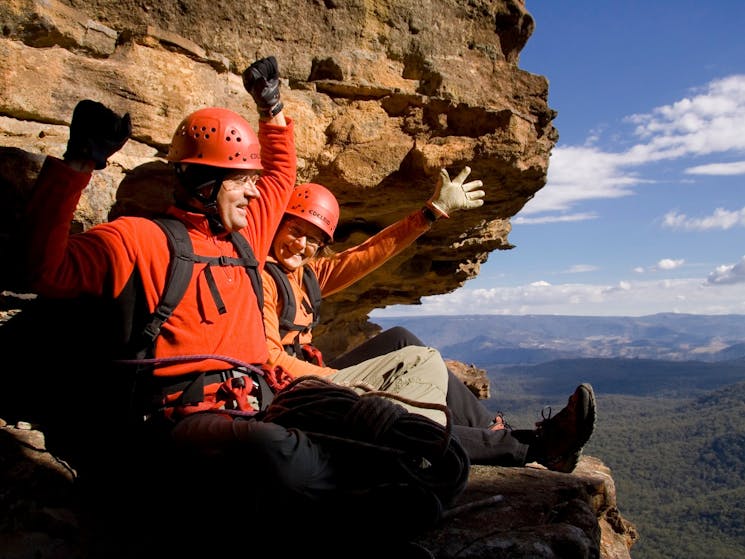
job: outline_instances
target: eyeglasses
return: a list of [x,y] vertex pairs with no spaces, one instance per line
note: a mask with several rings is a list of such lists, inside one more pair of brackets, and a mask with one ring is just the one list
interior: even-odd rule
[[259,172],[253,171],[238,171],[228,175],[223,179],[223,183],[230,182],[236,185],[231,184],[228,190],[234,190],[238,188],[244,188],[249,185],[255,186],[261,175]]
[[286,230],[295,240],[305,237],[307,247],[315,251],[324,246],[324,241],[306,232],[299,226],[291,222],[287,224]]

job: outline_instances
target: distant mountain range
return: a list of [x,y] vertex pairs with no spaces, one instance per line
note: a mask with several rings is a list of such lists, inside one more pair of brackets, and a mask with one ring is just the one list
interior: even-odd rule
[[490,399],[482,401],[488,409],[502,412],[514,428],[529,428],[538,418],[560,409],[579,382],[590,382],[594,388],[599,412],[593,436],[584,450],[587,455],[600,457],[613,473],[620,507],[625,517],[637,527],[641,536],[631,553],[637,559],[660,559],[674,557],[720,559],[745,556],[745,492],[742,481],[745,475],[745,315],[686,315],[669,313],[641,317],[509,316],[484,315],[377,318],[373,321],[385,329],[397,325],[408,328],[427,344],[438,348],[444,356],[485,369],[490,380]]
[[607,358],[647,359],[677,361],[691,360],[713,362],[735,360],[745,357],[745,315],[700,315],[664,313],[640,317],[607,317],[540,315],[506,316],[488,315],[440,316],[376,318],[372,321],[385,329],[397,325],[406,327],[426,343],[439,349],[444,357],[484,367],[499,365],[522,365],[537,364],[560,359]]

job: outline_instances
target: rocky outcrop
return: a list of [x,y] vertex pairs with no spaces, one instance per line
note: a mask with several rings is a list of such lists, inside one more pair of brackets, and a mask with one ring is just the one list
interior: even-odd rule
[[[492,251],[509,249],[510,220],[545,183],[549,154],[558,136],[552,122],[555,114],[547,105],[547,80],[518,68],[519,53],[531,35],[534,22],[520,0],[392,2],[299,2],[288,0],[249,3],[226,0],[215,5],[198,1],[14,0],[0,4],[3,32],[0,38],[0,175],[4,203],[0,205],[0,255],[6,254],[42,156],[63,154],[73,107],[82,98],[93,98],[133,117],[133,139],[94,178],[78,210],[74,228],[84,228],[117,214],[159,209],[170,200],[170,177],[163,156],[174,130],[185,114],[206,105],[220,105],[239,111],[256,124],[254,103],[243,89],[239,73],[258,56],[277,55],[283,76],[283,96],[288,114],[295,119],[300,181],[317,181],[334,190],[342,206],[337,248],[356,242],[418,208],[431,195],[440,166],[456,172],[466,164],[486,186],[485,206],[441,221],[403,253],[358,283],[325,301],[318,339],[322,349],[332,355],[362,341],[377,328],[366,319],[372,309],[398,303],[415,304],[424,296],[450,292],[475,276]],[[2,288],[21,290],[3,269]]]
[[[634,527],[622,518],[617,507],[615,489],[609,469],[597,458],[583,457],[572,475],[548,471],[535,464],[522,468],[505,468],[493,466],[472,466],[467,487],[436,527],[413,540],[439,559],[458,558],[486,559],[496,557],[507,559],[628,559],[630,549],[637,537]],[[6,425],[0,420],[0,556],[4,559],[77,559],[83,557],[90,542],[76,491],[74,467],[46,450],[44,434],[28,424]],[[107,544],[118,550],[131,547],[131,542],[113,541]],[[137,542],[143,536],[127,531],[127,537]],[[334,537],[332,521],[326,537]],[[314,543],[308,541],[307,552],[313,551]],[[85,436],[85,426],[81,425],[81,436]],[[276,556],[281,556],[279,545]]]
[[472,365],[468,365],[454,360],[444,359],[449,370],[465,383],[478,399],[490,399],[489,380],[486,371]]
[[479,559],[495,557],[514,559],[583,558],[628,559],[630,548],[638,537],[635,528],[621,517],[617,508],[615,488],[609,469],[597,458],[584,456],[572,475],[548,471],[534,464],[523,468],[506,468],[490,466],[472,466],[468,487],[453,508],[446,511],[443,525],[418,539],[421,544],[432,551],[438,559],[451,557]]

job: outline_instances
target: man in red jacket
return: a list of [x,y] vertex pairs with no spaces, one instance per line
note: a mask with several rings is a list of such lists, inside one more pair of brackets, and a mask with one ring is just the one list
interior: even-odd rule
[[[240,115],[219,107],[202,108],[185,117],[174,134],[168,155],[178,178],[174,206],[167,212],[185,225],[195,254],[200,255],[183,298],[155,341],[153,378],[167,430],[157,432],[164,437],[151,446],[136,438],[129,448],[106,428],[120,412],[104,392],[88,402],[91,421],[87,435],[97,443],[87,445],[93,461],[80,471],[81,480],[92,480],[92,494],[109,505],[120,506],[118,499],[130,499],[134,484],[142,480],[161,497],[156,508],[136,513],[161,511],[161,521],[192,506],[197,527],[206,518],[199,504],[214,503],[219,507],[238,503],[236,511],[251,514],[260,505],[272,503],[278,508],[298,497],[314,498],[334,488],[335,471],[326,452],[301,431],[258,420],[242,409],[224,410],[227,398],[245,397],[246,371],[265,362],[268,357],[260,305],[253,284],[242,265],[223,265],[240,259],[229,234],[237,232],[247,239],[260,266],[264,262],[296,181],[296,157],[292,120],[283,114],[278,69],[274,56],[255,61],[243,74],[244,84],[259,109],[258,135]],[[152,219],[125,215],[76,235],[69,232],[74,210],[95,169],[104,169],[110,156],[122,148],[132,133],[129,113],[121,116],[96,101],[82,100],[75,108],[64,158],[46,157],[29,206],[29,278],[36,293],[58,299],[88,295],[110,300],[119,297],[133,280],[139,283],[149,312],[155,309],[166,284],[170,257],[166,234]],[[125,521],[116,517],[112,520],[95,519],[108,530]],[[127,460],[126,453],[138,447],[138,459]],[[101,369],[101,382],[114,373]],[[120,504],[125,517],[133,504]],[[120,538],[120,546],[126,548],[130,538]],[[145,471],[141,479],[135,475],[134,468]],[[178,400],[189,389],[190,398]]]
[[[77,406],[84,460],[75,463],[92,503],[94,533],[103,534],[91,557],[142,557],[140,546],[145,541],[150,555],[183,557],[207,543],[215,546],[215,553],[258,552],[265,540],[271,546],[289,529],[293,535],[332,523],[344,533],[358,535],[357,526],[378,522],[388,536],[432,525],[439,517],[444,500],[464,489],[468,474],[468,459],[440,424],[406,412],[388,400],[358,397],[353,391],[324,386],[292,386],[276,396],[280,402],[312,392],[312,405],[328,427],[327,411],[339,411],[339,404],[353,405],[349,432],[341,436],[298,426],[293,417],[288,420],[280,403],[256,414],[254,383],[262,381],[257,369],[269,360],[259,298],[262,292],[244,264],[249,258],[234,235],[245,237],[259,268],[263,265],[297,179],[292,120],[283,115],[276,60],[271,57],[255,61],[242,76],[260,112],[258,136],[241,116],[224,108],[210,107],[188,114],[175,131],[168,154],[176,175],[175,204],[166,212],[187,230],[194,265],[185,292],[156,336],[151,358],[117,359],[118,369],[85,367],[84,397],[64,401],[64,411]],[[74,235],[68,232],[73,213],[94,169],[104,169],[110,156],[123,147],[132,132],[129,114],[121,116],[96,101],[84,100],[75,107],[64,159],[46,158],[28,208],[29,274],[35,292],[50,298],[91,296],[102,302],[128,297],[135,285],[148,314],[159,314],[173,259],[165,229],[147,217],[122,216]],[[433,380],[433,396],[444,403],[445,365],[417,358],[407,365]],[[134,391],[107,390],[123,366],[138,365]],[[124,406],[116,404],[131,398],[140,414],[137,423],[118,430]],[[319,542],[300,537],[280,544],[311,552]],[[65,371],[73,383],[80,370]],[[135,531],[148,529],[149,540]],[[72,331],[86,340],[87,331]],[[326,406],[329,392],[337,398]]]

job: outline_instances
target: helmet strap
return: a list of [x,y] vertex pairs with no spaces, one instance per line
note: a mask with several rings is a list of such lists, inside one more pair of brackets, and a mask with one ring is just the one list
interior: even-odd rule
[[211,230],[213,234],[218,235],[225,232],[226,230],[218,214],[215,212],[213,213],[208,213],[206,216]]
[[174,166],[177,178],[191,196],[207,207],[215,205],[219,190],[225,177],[230,174],[231,169],[195,164],[188,164],[176,163]]
[[218,234],[225,230],[217,211],[217,198],[224,179],[231,171],[230,169],[194,164],[175,163],[175,169],[177,177],[190,196],[201,204],[200,209],[187,205],[185,209],[205,214],[207,216],[212,232]]

